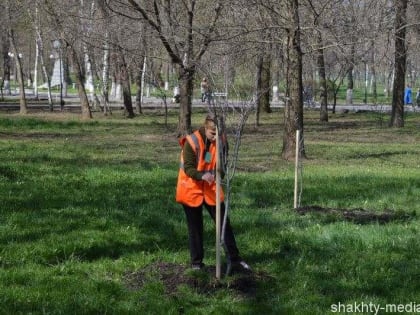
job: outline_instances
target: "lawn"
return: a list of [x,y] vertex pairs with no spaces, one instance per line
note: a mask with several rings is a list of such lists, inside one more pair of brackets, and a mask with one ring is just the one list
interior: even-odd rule
[[[296,314],[373,313],[368,305],[381,307],[379,314],[392,313],[394,305],[408,313],[420,313],[420,145],[420,114],[406,115],[406,127],[398,129],[386,128],[389,117],[383,113],[353,113],[330,115],[330,123],[319,123],[317,111],[305,112],[305,142],[306,158],[303,162],[300,205],[309,211],[299,212],[293,209],[294,164],[281,160],[282,112],[261,115],[261,126],[255,127],[252,119],[244,132],[231,199],[231,219],[242,255],[254,270],[253,274],[234,274],[216,281],[213,273],[215,264],[214,229],[209,217],[205,216],[206,271],[194,272],[188,269],[187,229],[182,207],[174,202],[174,196],[179,158],[179,148],[175,133],[177,112],[170,110],[167,127],[163,115],[157,111],[147,112],[128,121],[119,112],[107,117],[95,112],[93,121],[81,121],[76,113],[32,113],[25,117],[9,112],[0,112],[0,314]],[[353,213],[370,213],[369,219],[359,222],[344,214]],[[194,108],[193,125],[198,127],[205,114]],[[386,222],[375,219],[382,214],[388,214]]]

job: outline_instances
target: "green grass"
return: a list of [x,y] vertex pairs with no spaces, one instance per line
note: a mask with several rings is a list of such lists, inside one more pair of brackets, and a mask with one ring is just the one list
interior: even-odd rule
[[[331,314],[331,305],[339,303],[420,304],[420,226],[418,216],[420,212],[419,114],[406,115],[406,128],[390,129],[383,126],[384,114],[360,114],[332,115],[328,124],[318,122],[317,112],[305,112],[305,146],[307,157],[303,164],[303,188],[301,204],[344,209],[362,208],[375,212],[387,210],[408,214],[411,218],[384,224],[357,224],[335,217],[318,214],[298,215],[293,207],[294,164],[281,160],[282,113],[262,114],[262,125],[255,129],[251,121],[244,134],[237,174],[233,183],[231,219],[242,254],[259,275],[255,296],[243,296],[225,284],[216,290],[204,293],[184,285],[170,295],[166,295],[163,283],[152,278],[139,289],[129,288],[125,280],[126,273],[139,271],[156,262],[187,264],[188,257],[186,224],[182,208],[173,201],[180,153],[175,133],[177,112],[170,112],[169,129],[164,126],[164,118],[157,113],[149,113],[126,121],[118,114],[105,118],[98,114],[93,121],[82,121],[74,114],[49,113],[21,116],[0,112],[0,314]],[[205,225],[206,264],[214,265],[214,229],[207,215]],[[198,126],[204,113],[194,112],[193,125]],[[224,278],[221,283],[228,284],[233,278]],[[201,281],[214,281],[212,275]]]

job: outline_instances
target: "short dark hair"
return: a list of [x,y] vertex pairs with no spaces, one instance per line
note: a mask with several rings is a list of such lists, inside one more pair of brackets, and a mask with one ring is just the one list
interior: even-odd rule
[[210,121],[214,122],[215,124],[216,122],[216,116],[215,114],[210,112],[211,113],[208,113],[205,119],[205,123],[209,122]]

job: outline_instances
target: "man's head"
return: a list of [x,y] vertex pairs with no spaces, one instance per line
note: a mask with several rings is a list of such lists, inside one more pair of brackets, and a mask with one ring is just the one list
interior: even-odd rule
[[214,115],[212,114],[210,114],[206,116],[204,124],[206,138],[212,142],[216,140],[216,120]]

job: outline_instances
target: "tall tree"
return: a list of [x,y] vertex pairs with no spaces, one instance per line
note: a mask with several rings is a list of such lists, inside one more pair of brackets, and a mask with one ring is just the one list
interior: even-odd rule
[[[85,87],[85,76],[83,64],[84,62],[84,54],[82,42],[83,38],[80,34],[83,34],[81,27],[79,12],[80,2],[75,0],[63,2],[59,7],[51,0],[43,0],[43,5],[42,7],[47,14],[51,28],[54,28],[54,33],[57,37],[56,39],[60,41],[61,47],[58,49],[62,49],[68,53],[73,64],[73,72],[74,70],[81,105],[82,117],[84,119],[91,119],[92,115]],[[79,17],[78,22],[74,22],[74,17]]]
[[53,111],[53,104],[51,90],[51,79],[49,74],[47,68],[45,60],[44,43],[44,38],[42,26],[40,22],[39,11],[38,6],[39,8],[38,0],[36,0],[34,4],[34,8],[30,7],[27,9],[28,15],[32,24],[35,34],[35,42],[36,48],[34,76],[34,94],[37,99],[38,97],[38,59],[40,62],[41,68],[47,85],[47,89],[48,103],[51,111]]
[[[287,36],[287,79],[288,85],[286,93],[287,97],[284,116],[284,129],[282,155],[284,159],[289,160],[295,157],[296,145],[299,145],[299,151],[304,157],[305,155],[303,136],[303,116],[302,71],[302,59],[299,11],[299,0],[286,0],[286,9],[288,19],[290,24],[288,28],[286,28]],[[301,131],[302,140],[297,143],[296,134],[297,129]]]
[[16,73],[19,86],[20,102],[20,114],[27,114],[28,110],[25,92],[25,88],[23,74],[22,58],[22,54],[18,50],[17,37],[14,28],[14,21],[18,20],[17,16],[13,16],[22,10],[19,3],[14,2],[12,3],[8,0],[5,1],[5,6],[7,30],[7,34],[10,45],[11,52],[10,56],[14,59],[16,69],[15,73]]
[[11,79],[10,74],[11,76],[11,62],[9,54],[10,49],[9,48],[10,46],[7,34],[5,32],[1,32],[0,37],[2,48],[3,73],[2,80],[0,84],[1,92],[2,93],[1,97],[2,101],[4,97],[4,94],[9,95],[11,94],[10,79]]
[[[142,18],[149,24],[165,48],[170,57],[172,62],[176,67],[178,71],[178,79],[180,86],[180,108],[178,126],[178,135],[187,134],[191,132],[192,97],[194,84],[194,76],[202,57],[206,52],[216,33],[217,22],[221,14],[223,1],[219,0],[205,3],[194,0],[189,0],[161,1],[155,0],[151,1],[137,0],[119,0],[117,1],[107,1],[110,8],[116,12],[127,17],[134,19]],[[134,16],[132,12],[136,13]]]
[[271,113],[270,102],[270,93],[271,69],[272,59],[271,55],[272,51],[272,46],[271,31],[267,22],[267,17],[266,10],[258,10],[258,13],[256,15],[256,25],[260,27],[263,26],[260,32],[256,34],[260,39],[260,43],[258,48],[257,75],[256,93],[257,97],[257,117],[256,124],[258,127],[259,121],[259,112],[262,110],[267,113]]
[[353,31],[352,31],[355,24],[355,19],[354,15],[351,15],[348,22],[347,27],[347,33],[350,34],[350,49],[348,57],[347,80],[346,103],[346,104],[351,105],[353,104],[354,76],[355,60],[356,49],[355,36],[353,35]]
[[109,87],[110,65],[110,53],[111,49],[110,44],[110,32],[111,19],[112,19],[104,2],[104,0],[95,0],[98,7],[98,13],[100,21],[100,25],[103,31],[103,39],[101,39],[102,49],[102,62],[101,83],[101,94],[103,105],[103,112],[105,116],[110,112],[109,103]]
[[326,15],[327,9],[333,1],[329,0],[323,1],[319,4],[320,8],[316,7],[319,1],[308,0],[308,3],[313,21],[315,43],[316,41],[315,48],[316,61],[318,70],[319,78],[319,87],[320,109],[320,121],[328,122],[328,105],[327,82],[326,76],[325,57],[325,45],[323,37],[323,31],[320,26],[324,23],[323,17]]

